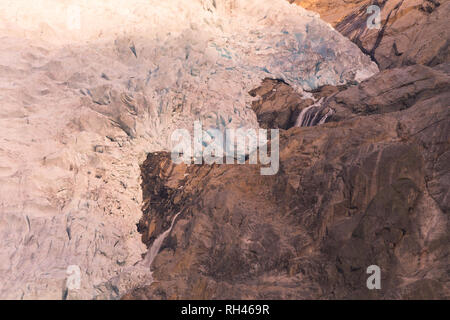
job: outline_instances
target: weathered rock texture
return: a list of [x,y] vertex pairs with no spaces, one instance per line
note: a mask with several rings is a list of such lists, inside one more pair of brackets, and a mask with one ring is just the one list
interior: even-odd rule
[[287,129],[293,126],[302,109],[314,103],[314,100],[310,99],[305,99],[302,94],[296,92],[293,88],[283,81],[274,79],[265,79],[260,87],[254,90],[250,91],[250,95],[254,97],[258,97],[258,99],[252,102],[252,108],[256,115],[258,120],[259,126],[266,129],[273,128]]
[[[305,8],[319,13],[323,19],[333,25],[337,30],[357,44],[363,51],[371,56],[381,69],[391,68],[414,64],[423,64],[431,66],[450,61],[449,46],[450,32],[448,26],[448,18],[450,14],[450,1],[446,0],[383,0],[379,1],[369,0],[297,0],[296,3]],[[367,8],[371,5],[378,5],[381,10],[381,29],[367,29],[367,20],[372,14],[367,13]]]
[[[309,128],[293,128],[282,132],[280,151],[280,172],[274,176],[260,176],[258,166],[244,165],[173,165],[168,154],[149,154],[142,167],[144,198],[144,215],[139,225],[145,243],[150,244],[154,238],[169,226],[175,214],[182,211],[153,265],[155,281],[152,285],[136,289],[123,298],[156,299],[309,299],[313,298],[390,299],[427,299],[450,298],[449,276],[450,150],[450,79],[447,64],[433,68],[418,66],[385,71],[358,85],[333,94],[326,102],[339,110],[330,123]],[[379,265],[382,271],[382,290],[369,291],[366,286],[366,268],[371,265]],[[266,92],[267,82],[255,92]],[[275,93],[266,94],[268,104]],[[278,89],[283,84],[271,82]]]

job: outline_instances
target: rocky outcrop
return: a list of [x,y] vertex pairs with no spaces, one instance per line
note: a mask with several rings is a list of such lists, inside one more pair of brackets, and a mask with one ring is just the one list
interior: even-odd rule
[[260,87],[250,91],[249,94],[254,97],[258,97],[258,99],[252,102],[252,109],[255,113],[260,127],[268,129],[273,128],[287,129],[294,126],[297,118],[302,110],[315,102],[311,99],[305,99],[302,94],[296,92],[293,88],[283,81],[274,79],[265,79],[262,83]]
[[323,104],[336,111],[331,117],[330,120],[338,121],[360,115],[380,114],[404,110],[409,108],[417,104],[426,104],[434,99],[438,99],[442,103],[448,98],[449,90],[448,73],[439,69],[442,68],[448,68],[450,64],[444,64],[435,68],[431,68],[421,65],[417,65],[383,71],[357,86],[352,87],[329,97]]
[[[433,66],[450,61],[449,41],[450,37],[447,21],[450,14],[450,0],[384,0],[380,1],[364,0],[297,0],[297,4],[305,8],[319,13],[324,20],[332,24],[337,30],[357,44],[363,52],[368,53],[381,69],[393,68],[406,65],[421,64]],[[372,5],[378,5],[381,10],[381,23],[379,28],[369,29],[366,23],[373,13],[367,13],[367,8]]]
[[[280,134],[280,172],[273,176],[260,176],[257,165],[173,165],[168,154],[149,154],[142,167],[144,198],[144,215],[139,225],[144,241],[149,245],[156,236],[168,228],[174,215],[181,212],[153,264],[155,283],[131,291],[123,298],[154,299],[376,299],[426,299],[449,298],[449,247],[450,121],[448,64],[434,67],[417,66],[386,71],[360,84],[339,92],[335,90],[325,103],[339,107],[335,117],[327,124],[305,128],[292,128]],[[370,290],[366,287],[367,269],[371,264],[381,267],[381,290]],[[267,83],[257,91],[272,97],[278,93],[267,92]],[[280,88],[282,84],[272,81],[271,85]]]

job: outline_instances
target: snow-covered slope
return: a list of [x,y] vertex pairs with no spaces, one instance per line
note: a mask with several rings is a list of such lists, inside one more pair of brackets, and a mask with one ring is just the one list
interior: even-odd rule
[[[193,120],[201,119],[204,126],[225,127],[257,126],[255,115],[248,106],[251,98],[247,93],[267,77],[283,79],[299,91],[325,84],[338,84],[353,80],[361,80],[377,72],[377,67],[350,42],[313,14],[283,0],[168,0],[164,1],[116,0],[79,1],[59,0],[2,0],[0,6],[0,284],[0,298],[115,298],[138,284],[143,285],[151,280],[150,272],[140,261],[145,250],[135,226],[141,214],[141,198],[139,165],[147,152],[170,149],[170,133],[177,128],[193,129]],[[81,289],[73,292],[66,289],[66,270],[69,265],[78,265],[81,270]]]

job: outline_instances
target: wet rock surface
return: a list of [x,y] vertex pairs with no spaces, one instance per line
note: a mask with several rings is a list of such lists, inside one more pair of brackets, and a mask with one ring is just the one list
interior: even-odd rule
[[261,86],[249,92],[250,95],[258,98],[252,104],[252,109],[255,113],[260,127],[267,129],[288,129],[294,126],[302,110],[314,104],[314,102],[323,98],[328,98],[350,86],[350,84],[338,86],[325,85],[305,93],[309,95],[307,96],[297,92],[290,86],[286,83],[280,80],[267,78],[263,80]]
[[297,118],[299,115],[302,109],[314,103],[314,100],[310,99],[305,99],[302,94],[296,92],[293,88],[283,81],[274,79],[265,79],[261,85],[261,86],[249,92],[250,95],[254,97],[258,97],[258,99],[252,102],[252,109],[255,113],[260,127],[268,129],[273,128],[288,129],[294,126]]

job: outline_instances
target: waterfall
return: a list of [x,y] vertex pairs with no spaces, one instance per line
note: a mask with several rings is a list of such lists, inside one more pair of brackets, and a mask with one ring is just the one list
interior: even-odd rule
[[313,123],[317,115],[317,111],[321,109],[320,108],[323,98],[321,98],[321,99],[312,105],[308,107],[303,109],[297,119],[295,126],[298,127],[303,127],[310,126],[311,123]]
[[151,247],[148,251],[145,258],[144,263],[144,265],[149,267],[150,268],[157,254],[158,254],[162,244],[166,237],[168,236],[172,229],[174,225],[174,223],[176,219],[181,212],[180,212],[176,214],[172,220],[171,225],[168,230],[167,230],[158,236],[153,243]]
[[325,123],[328,118],[334,113],[334,110],[330,108],[326,114],[322,116],[323,112],[326,107],[322,105],[323,98],[312,105],[308,107],[303,109],[297,119],[295,126],[298,127],[308,127],[317,125]]
[[300,114],[298,118],[297,119],[295,126],[298,127],[302,127],[304,122],[305,122],[304,120],[306,115],[309,111],[310,109],[314,107],[314,105],[312,105],[308,107],[303,109]]
[[330,108],[330,110],[325,114],[319,122],[319,124],[321,124],[325,123],[325,122],[328,118],[330,116],[334,113],[334,110]]

